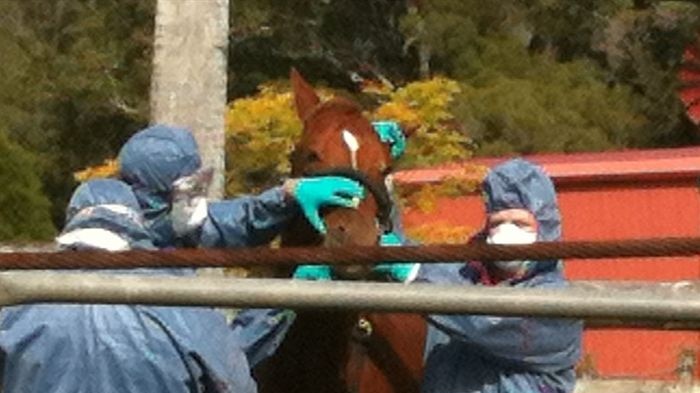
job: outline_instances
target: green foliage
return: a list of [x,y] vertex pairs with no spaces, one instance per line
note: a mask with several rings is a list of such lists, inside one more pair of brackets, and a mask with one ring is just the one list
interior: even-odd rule
[[695,3],[679,1],[655,2],[654,7],[624,10],[611,17],[608,25],[594,46],[604,54],[611,79],[620,85],[629,86],[634,92],[635,110],[649,118],[649,122],[628,145],[649,147],[676,146],[682,144],[691,144],[697,140],[698,130],[691,126],[686,120],[683,106],[677,96],[678,81],[676,75],[685,46],[697,39],[700,22],[700,7]]
[[535,41],[534,45],[549,51],[553,51],[556,55],[557,59],[567,61],[579,57],[595,56],[595,49],[592,44],[601,33],[608,26],[610,18],[627,9],[633,8],[635,4],[634,0],[582,0],[578,1],[558,0],[534,0],[527,13],[527,18]]
[[542,151],[567,152],[618,148],[626,146],[646,124],[644,116],[635,111],[632,94],[627,87],[609,87],[603,82],[601,70],[592,62],[586,61],[559,63],[544,55],[532,55],[510,39],[493,39],[484,43],[484,50],[479,58],[483,68],[467,81],[454,112],[477,144],[479,154],[496,155],[516,152],[521,153],[532,153]]
[[52,216],[56,224],[62,223],[63,211],[74,185],[72,172],[89,165],[99,163],[106,157],[113,156],[125,139],[146,123],[147,115],[154,0],[110,0],[92,1],[52,0],[0,1],[0,51],[3,55],[3,63],[0,67],[0,120],[10,136],[24,147],[38,153],[43,184],[52,201]]
[[46,240],[51,238],[54,232],[49,213],[50,203],[42,192],[41,185],[36,168],[36,158],[30,153],[15,143],[9,140],[6,134],[0,130],[0,182],[0,207],[0,240],[4,241],[17,240]]
[[[493,6],[485,6],[476,0],[432,0],[423,3],[402,21],[402,30],[430,47],[432,72],[443,72],[462,83],[463,91],[453,112],[476,144],[478,154],[498,154],[516,152],[601,150],[628,147],[652,147],[688,144],[698,140],[698,133],[686,120],[676,93],[676,69],[684,48],[697,33],[698,21],[698,5],[688,1],[665,2],[658,1],[640,2],[624,0],[532,0],[526,1],[506,0]],[[422,23],[426,28],[416,29]]]
[[256,88],[272,79],[286,78],[292,64],[312,81],[350,90],[356,89],[357,85],[353,78],[359,73],[372,78],[385,76],[393,80],[404,80],[414,71],[411,53],[404,52],[403,38],[398,29],[398,19],[407,10],[404,2],[388,0],[320,1],[291,0],[287,1],[258,0],[238,0],[232,5],[229,80],[229,95],[231,99],[255,93]]

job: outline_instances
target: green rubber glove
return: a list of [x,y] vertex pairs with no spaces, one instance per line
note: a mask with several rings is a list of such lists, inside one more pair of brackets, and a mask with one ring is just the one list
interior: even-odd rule
[[372,124],[375,131],[378,135],[383,143],[387,143],[391,146],[391,150],[390,150],[392,158],[397,159],[405,152],[406,146],[406,138],[399,124],[393,121],[374,121]]
[[322,207],[329,206],[337,206],[349,208],[356,208],[364,197],[364,188],[356,181],[341,177],[327,176],[328,177],[308,178],[302,178],[297,180],[292,194],[298,203],[304,215],[315,229],[322,234],[326,234],[326,228],[324,223],[320,216],[319,211]]
[[389,232],[391,233],[386,233],[381,236],[380,239],[380,243],[379,241],[380,246],[401,246],[402,242],[398,235],[393,232]]
[[321,281],[325,281],[332,280],[332,268],[328,265],[302,265],[297,267],[292,277],[296,279],[310,280]]
[[[416,263],[382,263],[375,266],[372,270],[377,275],[388,277],[394,281],[403,282],[411,281],[415,276],[420,265]],[[400,238],[394,233],[389,233],[381,236],[380,241],[380,246],[398,246],[402,245]]]

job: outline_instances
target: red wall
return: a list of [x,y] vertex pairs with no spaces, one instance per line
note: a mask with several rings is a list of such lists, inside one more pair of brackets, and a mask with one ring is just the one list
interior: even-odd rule
[[[609,182],[578,182],[567,181],[557,185],[562,213],[564,240],[624,239],[677,236],[700,236],[700,197],[695,177],[684,178]],[[697,354],[700,347],[700,332],[668,332],[618,329],[609,330],[587,330],[584,337],[584,351],[600,376],[612,377],[633,377],[657,379],[673,378],[681,351],[692,350]],[[571,279],[597,279],[662,281],[681,280],[696,280],[700,278],[700,257],[684,258],[625,259],[615,260],[567,260],[564,273]],[[479,227],[483,221],[484,214],[481,198],[476,196],[440,200],[436,210],[428,213],[411,210],[404,211],[404,223],[406,227],[440,221],[453,225]]]
[[[681,183],[658,183],[641,188],[636,184],[607,187],[601,189],[583,188],[566,189],[560,195],[560,202],[562,207],[565,239],[570,240],[597,239],[622,239],[673,236],[700,236],[700,198],[695,181]],[[586,353],[590,356],[599,373],[605,376],[625,376],[630,375],[647,378],[674,378],[681,351],[691,350],[697,354],[700,344],[700,334],[696,332],[670,332],[620,330],[587,331],[584,340]],[[659,281],[696,280],[700,278],[700,257],[685,258],[666,258],[587,261],[571,260],[566,262],[566,275],[572,279],[602,279]]]

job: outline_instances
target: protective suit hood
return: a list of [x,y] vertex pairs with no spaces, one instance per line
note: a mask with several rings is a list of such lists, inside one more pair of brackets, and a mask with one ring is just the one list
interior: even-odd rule
[[118,158],[120,174],[123,180],[136,189],[146,189],[154,193],[166,193],[171,190],[173,182],[178,178],[192,174],[202,165],[197,144],[192,134],[187,129],[163,125],[154,125],[136,133],[123,145]]
[[173,183],[181,177],[191,175],[201,167],[201,160],[196,142],[192,134],[186,129],[163,125],[154,125],[138,132],[127,141],[122,148],[119,155],[119,170],[121,178],[130,185],[141,207],[154,243],[159,247],[170,247],[175,244],[176,238],[169,213],[172,201],[171,194]]
[[[554,186],[550,178],[539,166],[520,158],[516,158],[495,166],[487,175],[483,183],[483,188],[486,206],[486,210],[488,214],[506,209],[521,208],[530,211],[535,217],[538,223],[537,236],[537,241],[558,241],[561,236],[561,219]],[[550,261],[550,263],[539,262],[536,270],[550,270],[553,263],[556,267],[557,261]]]
[[120,181],[111,179],[100,179],[86,182],[80,185],[75,191],[68,205],[66,216],[66,224],[61,234],[57,239],[60,246],[74,248],[104,248],[116,251],[132,248],[145,249],[154,249],[149,233],[145,228],[143,218],[136,198],[128,185]]

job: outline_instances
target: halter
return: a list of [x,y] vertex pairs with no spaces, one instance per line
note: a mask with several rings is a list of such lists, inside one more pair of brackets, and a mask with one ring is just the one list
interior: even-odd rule
[[387,188],[385,184],[373,182],[367,175],[355,169],[347,167],[334,167],[325,169],[313,171],[304,171],[302,176],[309,177],[338,176],[357,181],[370,191],[374,198],[378,207],[376,217],[385,234],[393,229],[393,224],[391,219],[391,215],[393,204]]

